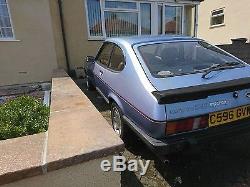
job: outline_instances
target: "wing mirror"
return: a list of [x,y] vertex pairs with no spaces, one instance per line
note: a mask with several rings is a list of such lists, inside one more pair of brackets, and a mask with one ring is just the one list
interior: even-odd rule
[[89,63],[94,63],[95,59],[95,57],[91,56],[87,56],[86,58],[86,62]]

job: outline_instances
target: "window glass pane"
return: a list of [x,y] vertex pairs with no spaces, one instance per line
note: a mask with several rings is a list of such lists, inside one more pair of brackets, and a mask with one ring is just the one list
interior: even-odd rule
[[117,71],[121,71],[123,68],[125,64],[125,62],[122,50],[119,47],[115,46],[113,52],[111,56],[110,63],[110,68]]
[[0,0],[0,4],[6,4],[6,0]]
[[2,38],[3,37],[1,27],[0,28],[0,38]]
[[174,6],[165,6],[165,34],[181,34],[182,32],[182,7]]
[[0,4],[0,16],[9,16],[8,11],[8,9],[7,4]]
[[211,24],[212,26],[217,25],[219,25],[224,23],[224,15],[222,15],[220,16],[212,17],[211,20]]
[[2,34],[4,38],[11,38],[13,36],[12,29],[13,28],[2,28],[1,31],[2,29]]
[[102,28],[101,14],[100,1],[98,0],[87,0],[88,16],[89,28],[90,36],[101,36],[103,35]]
[[5,23],[4,22],[4,17],[2,16],[0,16],[0,27],[4,27]]
[[141,21],[141,34],[143,35],[147,34],[151,34],[151,4],[147,3],[141,3],[140,5]]
[[113,12],[105,11],[105,25],[106,33],[107,37],[129,36],[138,34],[138,14],[134,12]]
[[105,1],[105,6],[106,8],[110,8],[125,9],[137,9],[136,3],[134,2],[129,2],[113,1]]
[[163,34],[162,32],[163,18],[162,20],[163,12],[163,6],[162,5],[158,5],[158,34]]
[[0,0],[0,38],[12,38],[13,36],[12,28],[9,15],[8,8],[8,7],[5,0]]
[[109,61],[113,47],[113,44],[107,43],[105,43],[102,48],[100,53],[98,54],[97,61],[102,64],[106,66],[109,64]]
[[220,10],[214,11],[212,12],[212,16],[220,14],[221,14],[225,11],[222,9]]
[[5,17],[1,16],[0,19],[0,27],[11,27],[11,25],[9,17]]

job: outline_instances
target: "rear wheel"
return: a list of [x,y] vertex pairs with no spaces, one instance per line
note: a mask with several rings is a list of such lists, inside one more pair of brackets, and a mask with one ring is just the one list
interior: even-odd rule
[[127,135],[128,129],[128,128],[124,122],[123,121],[122,117],[122,113],[119,107],[116,103],[112,103],[111,106],[111,114],[112,126],[114,130],[116,133],[117,134],[124,140],[127,138],[128,134]]

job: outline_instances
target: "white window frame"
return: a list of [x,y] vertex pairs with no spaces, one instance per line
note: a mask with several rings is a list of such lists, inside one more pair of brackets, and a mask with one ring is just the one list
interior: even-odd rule
[[105,29],[102,18],[103,11],[103,7],[102,5],[103,1],[100,0],[101,15],[102,27],[102,35],[104,36],[91,36],[90,31],[90,26],[89,22],[88,11],[87,0],[82,0],[84,1],[86,16],[87,30],[88,36],[88,40],[104,40],[105,38],[103,33],[104,31],[104,27]]
[[[87,22],[87,26],[88,40],[104,40],[108,37],[106,36],[105,23],[104,13],[105,11],[124,12],[134,12],[138,13],[138,36],[142,35],[141,34],[141,21],[140,12],[141,14],[140,7],[140,3],[147,3],[151,4],[151,35],[158,35],[158,14],[156,14],[158,10],[158,5],[162,5],[163,7],[163,13],[162,24],[163,34],[165,34],[165,5],[168,6],[182,7],[182,17],[181,34],[184,34],[185,13],[185,5],[195,5],[198,7],[199,2],[179,1],[179,3],[169,2],[165,3],[165,2],[150,1],[140,0],[142,1],[132,0],[107,0],[110,1],[131,2],[135,3],[137,4],[136,9],[129,9],[121,8],[123,9],[115,8],[105,8],[105,0],[100,0],[101,17],[102,23],[102,31],[103,35],[101,36],[91,36],[90,33],[89,26],[90,26],[89,22],[88,13],[87,0],[83,0],[85,5],[86,18]],[[198,14],[197,14],[195,19],[196,21],[197,19]],[[198,25],[196,24],[195,28]]]
[[140,8],[139,3],[134,1],[128,0],[109,0],[107,1],[112,1],[129,2],[136,3],[136,9],[129,9],[121,8],[123,9],[115,8],[106,8],[105,5],[105,0],[104,0],[102,4],[103,6],[103,10],[101,14],[101,17],[104,31],[103,29],[103,32],[104,38],[107,38],[105,26],[105,20],[104,13],[107,12],[125,12],[129,13],[130,12],[137,13],[138,17],[138,35],[142,34],[141,33],[140,28],[141,28],[140,13]]
[[[0,41],[15,41],[15,35],[13,25],[11,13],[9,5],[9,0],[6,0],[7,8],[8,13],[11,26],[12,33],[12,37],[0,37]],[[0,26],[0,31],[2,29]]]
[[[210,28],[224,26],[225,24],[225,8],[223,8],[225,7],[221,8],[211,11],[210,20]],[[219,24],[216,24],[212,25],[212,19],[220,16],[224,16],[223,23]],[[223,12],[222,13],[215,15],[213,15],[214,12],[221,11],[222,9]]]

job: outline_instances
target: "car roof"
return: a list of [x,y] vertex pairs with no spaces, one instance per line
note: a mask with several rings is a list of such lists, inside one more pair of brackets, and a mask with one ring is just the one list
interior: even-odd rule
[[124,45],[127,44],[131,45],[132,46],[138,44],[154,42],[161,41],[184,41],[188,40],[192,41],[195,40],[199,40],[196,38],[187,36],[175,35],[160,35],[156,36],[148,35],[144,35],[146,36],[141,36],[125,37],[113,38],[109,38],[104,41],[109,42],[111,42]]

